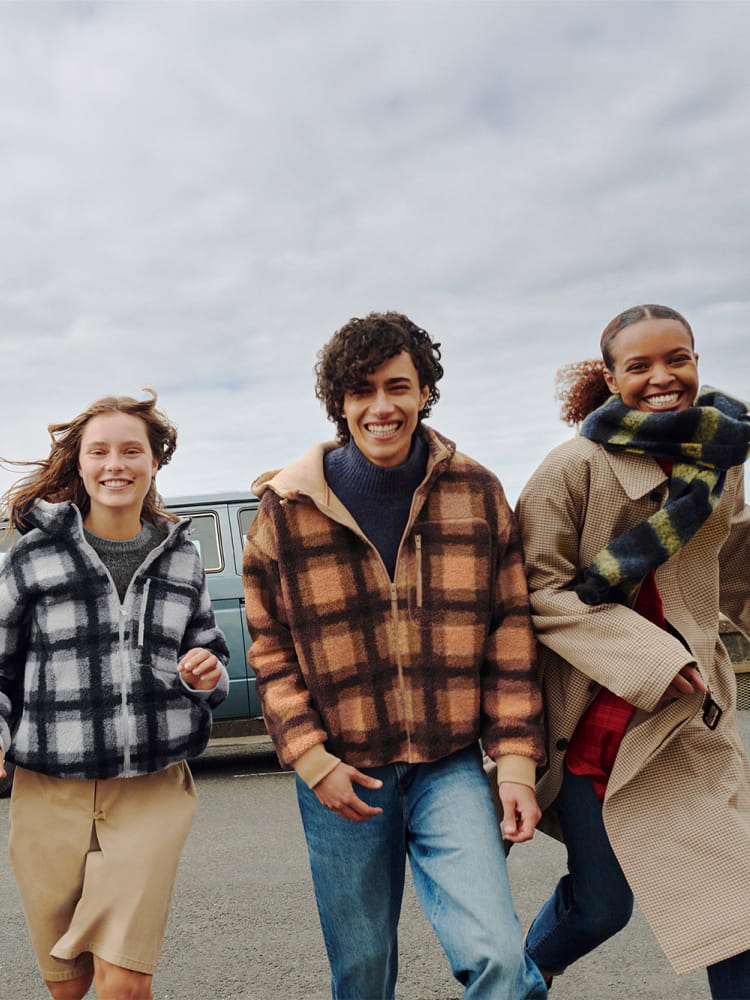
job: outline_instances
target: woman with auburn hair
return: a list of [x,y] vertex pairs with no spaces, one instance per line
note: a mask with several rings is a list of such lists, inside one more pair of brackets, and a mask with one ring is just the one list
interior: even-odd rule
[[140,401],[127,397],[104,397],[72,420],[49,427],[52,444],[47,460],[17,463],[34,469],[2,498],[9,525],[19,536],[0,567],[0,776],[5,776],[4,756],[16,764],[11,806],[10,856],[41,974],[54,1000],[81,1000],[93,984],[99,1000],[152,1000],[152,978],[161,948],[179,859],[197,804],[187,759],[205,750],[211,728],[211,711],[228,693],[227,646],[215,622],[198,553],[189,536],[189,525],[165,511],[155,485],[155,473],[170,460],[176,446],[176,429],[156,405],[156,393],[146,390],[152,398]]
[[743,468],[750,446],[748,406],[726,393],[699,384],[693,333],[684,316],[667,306],[647,305],[625,310],[606,327],[601,339],[602,361],[570,366],[561,372],[561,396],[567,421],[581,424],[579,435],[551,451],[521,493],[517,511],[523,539],[547,720],[548,760],[536,790],[544,816],[539,826],[565,842],[569,869],[529,928],[525,949],[550,981],[621,928],[629,921],[635,896],[674,969],[681,974],[706,966],[713,1000],[749,1000],[750,985],[750,768],[736,726],[736,676],[719,636],[720,611],[750,635],[750,509],[744,503]]

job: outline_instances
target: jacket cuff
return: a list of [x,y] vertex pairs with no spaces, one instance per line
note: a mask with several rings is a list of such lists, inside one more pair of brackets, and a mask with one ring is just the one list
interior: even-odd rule
[[295,761],[293,767],[298,776],[311,788],[323,779],[341,762],[339,758],[329,753],[323,744],[317,744]]
[[497,776],[498,786],[501,782],[510,781],[529,786],[534,789],[536,781],[536,765],[533,759],[524,756],[507,754],[497,758]]

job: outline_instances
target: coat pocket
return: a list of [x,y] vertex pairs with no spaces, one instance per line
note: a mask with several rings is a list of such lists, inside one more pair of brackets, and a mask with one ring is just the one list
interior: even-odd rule
[[137,649],[139,661],[150,665],[156,671],[177,675],[177,665],[188,626],[195,613],[200,597],[198,589],[190,584],[157,577],[148,577],[144,583],[137,628]]
[[409,588],[409,616],[414,623],[422,627],[438,625],[475,626],[487,627],[492,598],[493,572],[493,556],[489,526],[486,521],[479,519],[463,519],[441,522],[424,522],[416,525],[408,543],[411,549],[409,563],[413,570]]

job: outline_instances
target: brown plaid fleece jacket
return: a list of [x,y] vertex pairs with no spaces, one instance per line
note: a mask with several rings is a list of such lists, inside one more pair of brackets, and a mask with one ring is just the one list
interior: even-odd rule
[[249,654],[267,725],[282,765],[289,767],[318,745],[355,766],[381,766],[395,761],[426,762],[438,760],[481,739],[486,752],[495,759],[507,754],[538,764],[544,760],[540,696],[536,680],[535,651],[520,544],[515,522],[497,478],[431,429],[422,428],[431,450],[425,479],[416,492],[392,582],[376,549],[327,486],[323,474],[323,454],[335,444],[321,445],[281,472],[261,477],[252,487],[263,499],[244,548],[244,583],[248,621],[253,643]]

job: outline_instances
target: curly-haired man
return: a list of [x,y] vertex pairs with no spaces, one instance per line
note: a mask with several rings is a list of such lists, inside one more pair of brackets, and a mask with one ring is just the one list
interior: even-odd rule
[[497,761],[504,836],[511,841],[529,840],[540,816],[533,790],[536,765],[542,761],[541,704],[534,674],[534,649],[521,551],[514,520],[497,478],[421,422],[439,396],[440,346],[403,314],[388,311],[349,321],[318,354],[317,394],[338,429],[338,442],[320,445],[296,463],[253,484],[262,502],[245,547],[244,579],[253,666],[268,728],[283,766],[294,768],[319,912],[330,964],[334,1000],[391,1000],[397,976],[397,928],[408,856],[418,897],[469,1000],[530,1000],[547,996],[539,971],[523,953],[521,930],[511,900],[502,841],[481,759],[480,744]]

